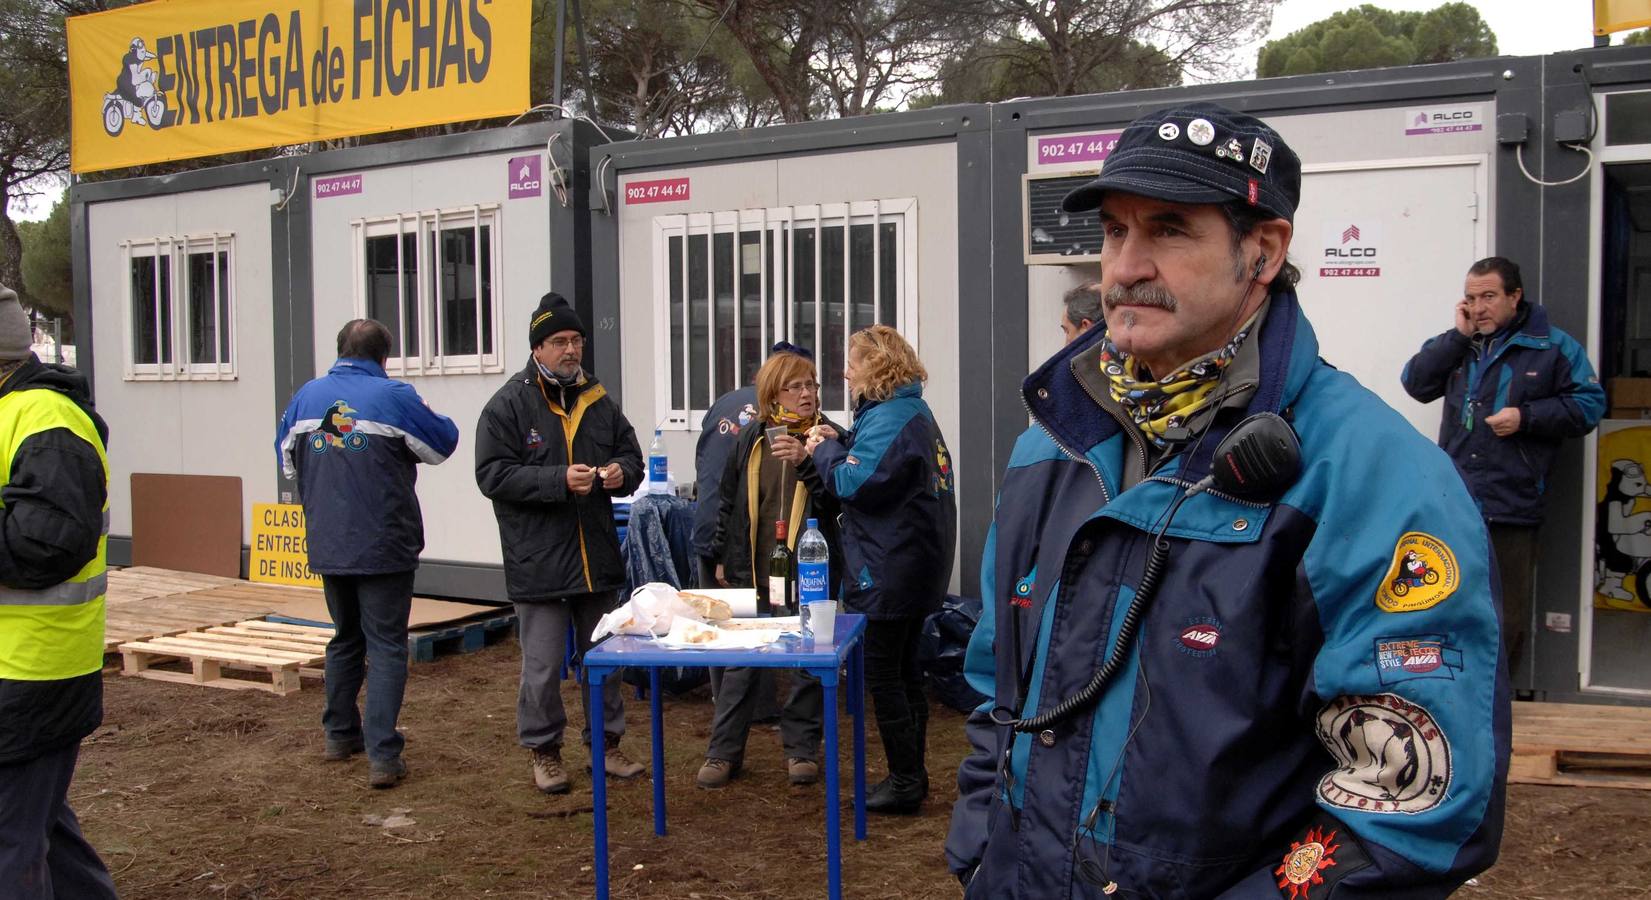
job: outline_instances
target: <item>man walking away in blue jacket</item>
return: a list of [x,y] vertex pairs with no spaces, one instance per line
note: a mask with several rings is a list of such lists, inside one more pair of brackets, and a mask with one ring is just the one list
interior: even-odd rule
[[[384,367],[392,340],[388,329],[378,321],[360,318],[346,323],[337,336],[338,359],[326,375],[301,386],[282,417],[275,447],[286,475],[297,480],[305,515],[309,567],[321,577],[335,633],[327,648],[325,661],[324,758],[342,762],[364,750],[370,759],[369,784],[375,788],[392,788],[405,774],[402,736],[396,729],[407,677],[407,634],[414,575],[424,543],[421,512],[415,489],[417,463],[440,464],[457,445],[458,429],[451,420],[431,410],[411,385],[387,378]],[[367,689],[365,722],[355,701],[365,677]]]
[[1401,377],[1407,393],[1424,403],[1446,398],[1438,442],[1454,460],[1489,527],[1502,585],[1504,634],[1511,675],[1515,672],[1532,629],[1537,530],[1545,512],[1545,491],[1548,475],[1562,438],[1584,436],[1596,426],[1605,408],[1605,395],[1582,346],[1566,332],[1549,324],[1546,309],[1524,300],[1519,266],[1508,258],[1492,256],[1474,263],[1467,273],[1463,298],[1456,304],[1454,328],[1430,339],[1405,367]]

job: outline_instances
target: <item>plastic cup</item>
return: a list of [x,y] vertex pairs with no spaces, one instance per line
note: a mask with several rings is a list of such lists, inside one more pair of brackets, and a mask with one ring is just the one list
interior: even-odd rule
[[832,644],[834,640],[834,627],[837,608],[837,601],[814,601],[808,605],[812,634],[815,641],[821,643]]

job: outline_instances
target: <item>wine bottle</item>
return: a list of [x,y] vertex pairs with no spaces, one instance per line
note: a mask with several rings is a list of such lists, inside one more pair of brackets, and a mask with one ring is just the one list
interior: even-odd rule
[[796,614],[796,601],[792,571],[792,555],[787,543],[787,525],[783,519],[775,522],[775,546],[769,561],[768,599],[770,616],[780,616]]

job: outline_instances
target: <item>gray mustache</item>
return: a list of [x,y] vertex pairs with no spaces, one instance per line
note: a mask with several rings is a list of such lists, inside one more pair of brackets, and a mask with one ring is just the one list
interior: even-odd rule
[[1103,304],[1109,312],[1120,305],[1133,305],[1155,307],[1174,312],[1179,302],[1166,288],[1154,283],[1141,283],[1128,287],[1116,284],[1107,289],[1103,295]]

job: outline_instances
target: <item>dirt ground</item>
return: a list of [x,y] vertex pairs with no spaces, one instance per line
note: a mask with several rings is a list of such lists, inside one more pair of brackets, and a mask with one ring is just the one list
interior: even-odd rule
[[[124,898],[589,897],[593,892],[591,803],[584,751],[570,748],[567,759],[577,775],[573,794],[551,799],[530,788],[528,754],[514,743],[514,706],[519,657],[513,640],[413,667],[402,717],[410,777],[394,791],[368,790],[365,759],[326,764],[320,760],[321,682],[305,679],[303,691],[287,696],[169,684],[108,674],[105,726],[85,743],[71,797],[89,838],[108,863]],[[611,882],[615,898],[814,898],[824,893],[823,790],[788,786],[777,732],[754,727],[743,775],[725,790],[709,794],[692,783],[709,733],[710,700],[702,693],[665,701],[669,836],[653,835],[648,780],[610,786]],[[1456,895],[1469,898],[1651,897],[1651,794],[1629,790],[1512,786],[1501,863]],[[869,841],[853,842],[851,812],[844,813],[844,895],[854,898],[955,898],[960,894],[940,855],[955,789],[949,777],[966,750],[961,716],[937,705],[930,732],[933,793],[919,818],[869,817]],[[648,759],[647,703],[628,700],[626,748],[642,762]],[[881,755],[868,720],[869,781],[881,778]],[[366,821],[399,813],[413,822],[389,829]],[[847,721],[844,717],[844,796],[848,797]]]

